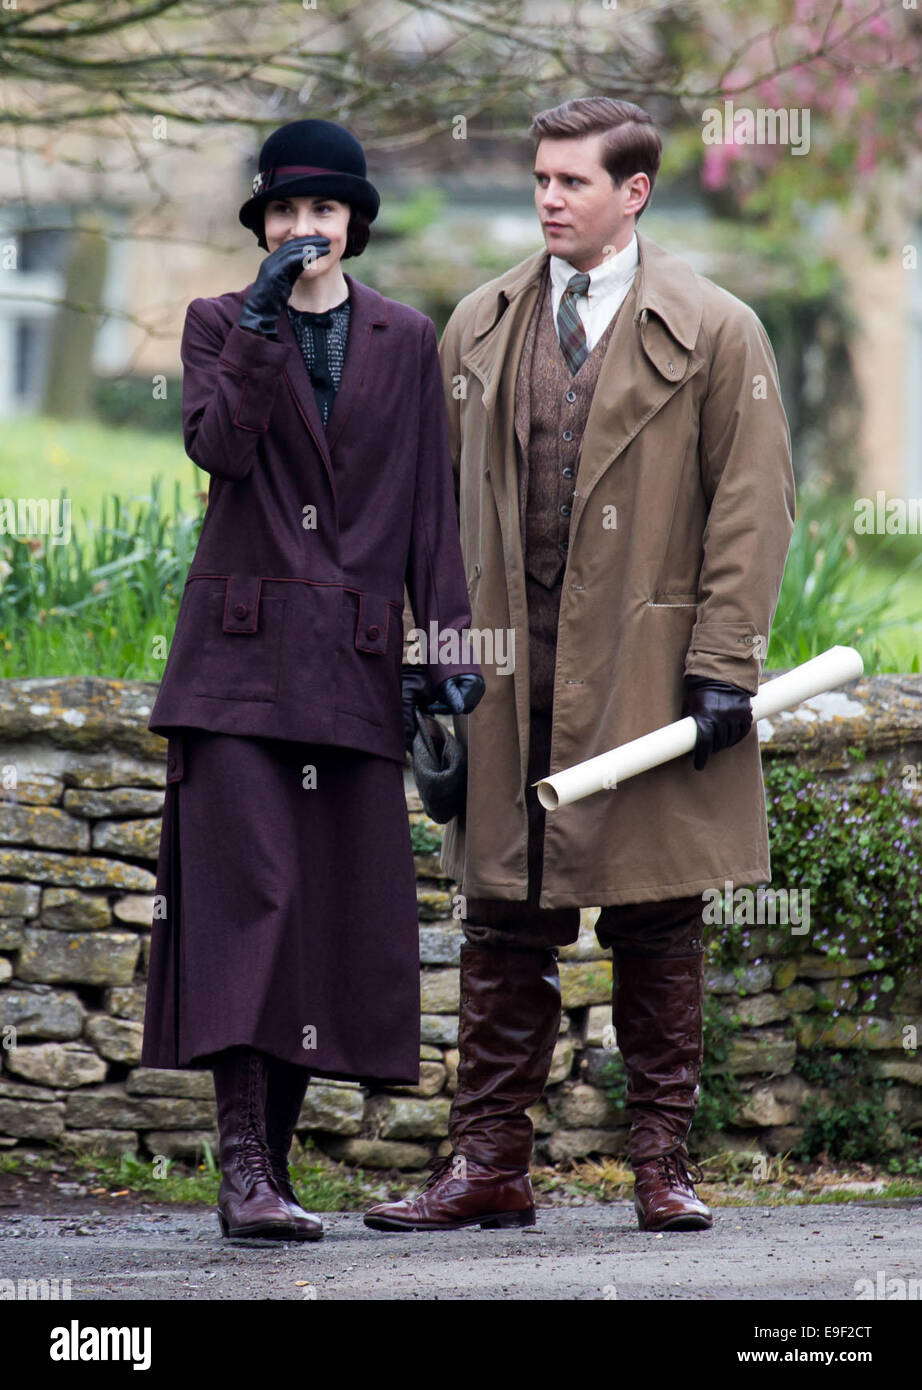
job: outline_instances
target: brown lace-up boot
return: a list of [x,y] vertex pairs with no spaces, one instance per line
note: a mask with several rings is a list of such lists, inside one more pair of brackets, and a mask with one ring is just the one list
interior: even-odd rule
[[529,1173],[534,1128],[525,1110],[542,1097],[560,1027],[561,1003],[557,958],[554,949],[524,950],[464,945],[461,950],[461,982],[458,1089],[452,1104],[448,1127],[454,1151],[429,1165],[434,1169],[422,1191],[398,1202],[378,1204],[365,1215],[365,1225],[383,1231],[452,1229],[475,1225],[485,1228],[534,1225],[534,1199]]
[[275,1183],[290,1209],[297,1228],[296,1240],[318,1240],[323,1238],[323,1225],[317,1217],[308,1213],[300,1204],[291,1183],[288,1160],[291,1145],[310,1077],[309,1070],[270,1056],[267,1060],[268,1072],[266,1114],[266,1136]]
[[631,1119],[629,1150],[635,1177],[634,1203],[641,1231],[708,1229],[713,1224],[710,1209],[698,1198],[688,1172],[687,1138],[696,1109],[703,1053],[703,953],[680,956],[630,956],[614,952],[613,1019],[618,1045],[624,1061],[627,1084],[626,1102]]
[[253,1048],[236,1046],[215,1055],[212,1064],[217,1104],[222,1177],[218,1197],[218,1214],[222,1232],[225,1236],[293,1240],[297,1235],[294,1217],[274,1180],[265,1131],[265,1110],[267,1075],[266,1056]]

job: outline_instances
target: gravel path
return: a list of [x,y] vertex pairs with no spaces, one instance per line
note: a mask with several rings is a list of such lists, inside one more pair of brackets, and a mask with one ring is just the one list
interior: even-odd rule
[[354,1300],[521,1300],[688,1299],[857,1300],[856,1281],[882,1278],[922,1281],[922,1201],[886,1205],[857,1204],[775,1208],[717,1208],[712,1231],[656,1235],[638,1232],[630,1203],[540,1209],[537,1227],[524,1231],[386,1235],[365,1229],[360,1213],[325,1215],[325,1240],[307,1245],[270,1243],[245,1249],[222,1239],[213,1209],[140,1205],[115,1215],[75,1202],[73,1213],[31,1214],[26,1210],[0,1210],[0,1280],[68,1279],[73,1300],[150,1299],[160,1300],[299,1299]]

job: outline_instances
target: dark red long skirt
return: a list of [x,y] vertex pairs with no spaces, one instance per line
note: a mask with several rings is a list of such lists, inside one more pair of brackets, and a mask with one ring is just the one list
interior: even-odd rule
[[380,1084],[416,1084],[419,1078],[420,1008],[418,916],[415,877],[401,764],[357,750],[185,729],[171,736],[156,890],[166,915],[153,924],[141,1065],[155,1068],[204,1069],[211,1053],[244,1043],[324,1076]]

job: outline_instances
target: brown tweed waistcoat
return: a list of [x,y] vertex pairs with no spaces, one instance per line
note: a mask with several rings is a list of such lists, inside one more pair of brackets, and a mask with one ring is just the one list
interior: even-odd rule
[[561,349],[553,318],[550,276],[548,272],[529,325],[516,380],[515,406],[520,524],[522,534],[529,622],[530,700],[532,708],[549,713],[552,708],[558,620],[573,495],[583,434],[601,366],[617,319],[624,310],[630,315],[637,280],[577,373],[572,376]]

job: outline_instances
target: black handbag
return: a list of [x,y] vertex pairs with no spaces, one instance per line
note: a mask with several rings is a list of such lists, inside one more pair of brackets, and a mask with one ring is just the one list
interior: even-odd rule
[[466,749],[459,739],[446,729],[435,716],[416,705],[414,710],[417,728],[411,748],[411,757],[415,781],[424,810],[431,820],[442,825],[459,815],[463,820],[466,807],[467,768]]

